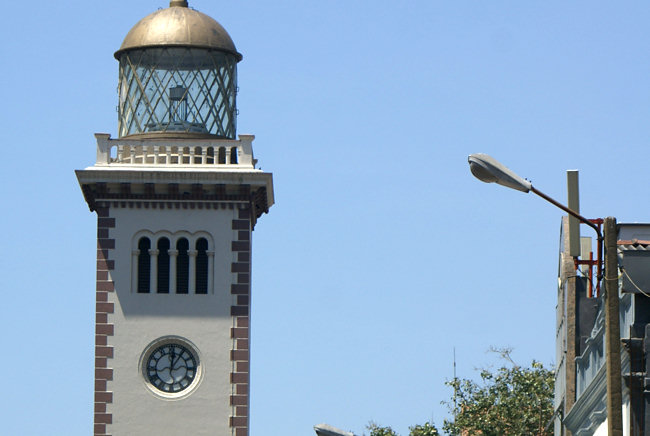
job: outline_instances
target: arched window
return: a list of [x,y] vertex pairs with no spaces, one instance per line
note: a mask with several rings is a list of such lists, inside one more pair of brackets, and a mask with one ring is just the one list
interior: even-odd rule
[[157,245],[158,252],[157,263],[157,293],[169,293],[169,289],[170,283],[169,284],[170,272],[170,259],[169,255],[170,243],[169,239],[165,238],[159,238]]
[[196,251],[197,249],[196,261],[195,278],[196,294],[207,294],[208,282],[208,254],[207,256],[208,243],[205,238],[199,238],[196,243]]
[[221,164],[226,164],[226,148],[224,147],[219,147],[218,152],[218,163]]
[[182,238],[177,241],[176,248],[178,251],[177,260],[176,258],[177,265],[176,292],[179,294],[187,294],[189,289],[189,243],[186,238]]
[[138,269],[137,292],[140,293],[150,293],[150,256],[149,252],[151,245],[149,238],[144,237],[139,240],[138,245],[139,252],[138,257]]
[[230,164],[237,164],[238,162],[237,146],[232,146],[230,150]]
[[206,163],[209,164],[214,164],[214,147],[208,147],[207,152]]

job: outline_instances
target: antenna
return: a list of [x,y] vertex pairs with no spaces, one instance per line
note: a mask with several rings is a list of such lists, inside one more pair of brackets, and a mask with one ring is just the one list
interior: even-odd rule
[[453,349],[453,364],[454,394],[454,424],[456,423],[457,403],[457,385],[456,364],[456,357],[455,346]]
[[[567,170],[568,207],[574,211],[580,214],[579,195],[579,174],[578,170]],[[573,257],[578,257],[581,253],[580,230],[580,223],[578,219],[572,216],[569,216],[569,224],[568,228],[569,238],[569,255]]]

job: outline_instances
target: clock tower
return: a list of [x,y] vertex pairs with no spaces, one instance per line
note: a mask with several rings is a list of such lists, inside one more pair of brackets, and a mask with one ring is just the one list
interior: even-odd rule
[[114,57],[119,61],[118,138],[96,133],[97,157],[95,165],[75,172],[89,208],[97,214],[97,253],[94,404],[94,435],[191,435],[248,436],[249,412],[249,354],[251,286],[251,235],[257,221],[274,204],[272,175],[257,168],[253,153],[253,135],[236,135],[237,64],[242,58],[225,29],[217,21],[191,8],[182,0],[172,0],[169,7],[146,16],[130,30]]

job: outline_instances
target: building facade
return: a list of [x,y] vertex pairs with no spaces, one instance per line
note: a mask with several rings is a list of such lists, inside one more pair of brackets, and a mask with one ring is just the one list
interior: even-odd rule
[[248,436],[249,419],[251,263],[251,238],[258,218],[274,204],[272,175],[257,169],[252,147],[253,135],[236,135],[237,64],[242,58],[225,29],[212,18],[188,7],[187,1],[172,0],[169,7],[150,14],[134,26],[115,55],[119,63],[118,139],[106,134],[97,134],[97,160],[93,166],[75,172],[90,210],[97,214],[97,277],[96,288],[94,434],[223,435]]
[[[557,358],[555,404],[556,412],[554,423],[555,435],[600,436],[607,435],[607,404],[605,354],[605,319],[602,297],[590,298],[587,274],[576,269],[575,259],[569,255],[567,224],[566,220],[562,224],[559,270],[558,302],[557,307],[556,354]],[[617,229],[617,246],[620,308],[621,366],[623,435],[650,436],[650,392],[646,392],[650,345],[650,224],[618,224]],[[584,249],[581,257],[587,258],[589,249]]]

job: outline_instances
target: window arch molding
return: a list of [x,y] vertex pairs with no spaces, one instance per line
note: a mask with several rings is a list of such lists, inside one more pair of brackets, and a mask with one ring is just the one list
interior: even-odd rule
[[[154,232],[147,230],[142,230],[135,233],[132,239],[132,250],[131,287],[133,293],[209,294],[213,293],[214,273],[214,242],[212,237],[208,232],[202,231],[193,232],[184,231],[172,232],[165,230]],[[170,249],[160,257],[160,241],[167,238],[168,243],[161,245]],[[181,247],[187,246],[186,253],[179,253],[178,244],[183,238],[188,244],[181,243]],[[140,247],[148,247],[147,252],[143,253]],[[197,242],[201,248],[197,251]]]

